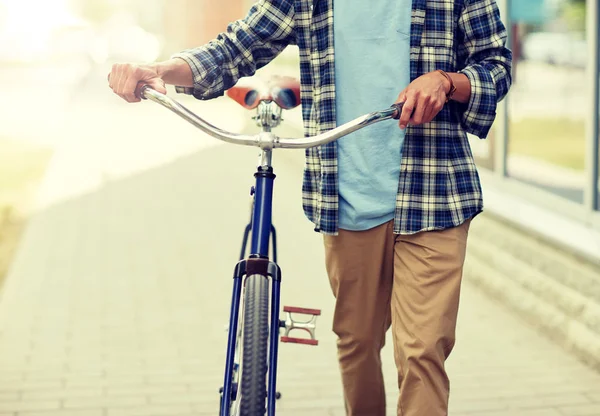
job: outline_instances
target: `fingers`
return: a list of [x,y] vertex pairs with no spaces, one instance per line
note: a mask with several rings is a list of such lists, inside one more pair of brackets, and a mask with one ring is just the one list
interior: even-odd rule
[[141,101],[140,92],[140,84],[150,84],[155,89],[160,92],[166,93],[164,81],[160,78],[156,72],[148,68],[130,64],[114,64],[108,76],[109,87],[118,95],[129,103],[132,103]]
[[142,100],[135,94],[138,83],[137,77],[136,77],[134,72],[134,76],[130,76],[126,78],[124,77],[121,78],[118,88],[121,93],[120,95],[129,103],[138,102]]
[[429,73],[419,77],[410,84],[398,97],[398,102],[405,102],[399,124],[402,129],[406,128],[409,124],[414,125],[418,125],[428,123],[433,120],[442,109],[446,102],[446,89],[445,85],[446,79],[437,73]]
[[418,125],[423,123],[428,106],[429,103],[427,97],[422,94],[419,94],[416,99],[416,104],[415,109],[409,123],[412,124]]
[[414,94],[404,94],[403,99],[404,97],[404,104],[402,109],[402,113],[400,117],[399,125],[401,129],[405,129],[407,126],[411,118],[416,105],[416,98]]
[[165,83],[162,79],[158,78],[152,80],[147,83],[150,87],[159,92],[163,94],[167,94],[167,90],[165,84]]
[[409,90],[399,96],[399,102],[404,101],[404,105],[401,117],[399,123],[401,129],[405,128],[409,125],[418,125],[428,123],[434,119],[444,106],[444,101],[425,92],[417,92]]
[[[131,65],[127,64],[114,64],[111,71],[109,75],[109,87],[118,95],[122,98],[129,102],[131,102],[132,95],[133,91],[126,91],[127,80],[133,75],[133,69]],[[132,98],[135,98],[134,93]]]
[[432,121],[442,109],[445,103],[446,102],[438,99],[436,100],[432,100],[428,106],[427,110],[424,116],[423,123],[426,123]]

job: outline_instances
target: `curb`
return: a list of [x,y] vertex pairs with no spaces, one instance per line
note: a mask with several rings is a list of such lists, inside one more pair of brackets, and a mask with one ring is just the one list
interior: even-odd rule
[[[464,270],[464,277],[491,297],[514,311],[517,315],[553,341],[575,355],[586,364],[600,372],[600,304],[594,297],[580,291],[568,284],[568,280],[559,281],[550,276],[541,266],[547,253],[530,251],[531,262],[525,262],[510,252],[528,244],[533,244],[535,240],[531,237],[523,239],[520,231],[505,227],[501,235],[493,234],[494,240],[485,237],[486,230],[503,224],[492,216],[484,213],[472,228]],[[564,257],[565,266],[576,270],[581,265]],[[501,245],[512,245],[512,250],[505,250]]]

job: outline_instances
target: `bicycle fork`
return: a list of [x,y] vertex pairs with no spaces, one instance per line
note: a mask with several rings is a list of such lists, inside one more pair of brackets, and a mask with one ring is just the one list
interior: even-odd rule
[[[310,345],[319,345],[315,338],[316,320],[321,310],[285,306],[282,311],[288,315],[284,321],[279,318],[280,308],[281,270],[277,264],[276,231],[272,224],[272,203],[273,185],[275,176],[270,165],[270,152],[265,151],[262,156],[261,165],[255,174],[256,184],[251,190],[252,201],[251,210],[251,220],[245,229],[239,263],[235,266],[232,300],[228,330],[228,342],[225,371],[224,384],[220,390],[221,396],[220,416],[230,416],[231,403],[236,401],[240,393],[236,382],[239,365],[237,358],[239,336],[238,327],[240,319],[240,307],[243,297],[244,277],[256,274],[269,278],[271,283],[268,361],[267,399],[267,416],[275,416],[275,402],[281,395],[276,392],[276,383],[278,348],[280,330],[285,331],[280,342]],[[288,336],[293,329],[308,332],[309,338],[296,338]],[[251,233],[250,256],[244,260],[247,243]],[[270,261],[268,256],[270,239],[273,241],[272,251],[274,261]],[[307,320],[298,320],[296,314],[312,316]]]

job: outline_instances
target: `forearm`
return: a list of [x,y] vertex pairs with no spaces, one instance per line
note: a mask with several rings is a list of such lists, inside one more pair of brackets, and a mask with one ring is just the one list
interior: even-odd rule
[[206,100],[223,95],[224,91],[235,85],[240,78],[254,75],[257,70],[275,58],[287,45],[295,43],[293,0],[259,0],[254,4],[245,18],[228,24],[227,30],[205,45],[173,55],[171,60],[158,64],[158,70],[162,72],[165,82],[180,87],[186,87],[177,91],[193,94],[196,98]]
[[508,92],[511,84],[512,52],[506,47],[507,35],[506,29],[500,17],[500,13],[495,0],[465,0],[458,23],[459,34],[463,41],[463,46],[457,60],[461,68],[459,72],[467,77],[470,84],[471,95],[468,101],[459,107],[462,127],[466,132],[482,138],[487,136],[495,119],[498,102],[503,99]]
[[167,84],[175,85],[185,87],[194,87],[194,82],[193,73],[190,65],[185,60],[178,58],[174,58],[169,60],[152,64],[151,66],[163,80]]

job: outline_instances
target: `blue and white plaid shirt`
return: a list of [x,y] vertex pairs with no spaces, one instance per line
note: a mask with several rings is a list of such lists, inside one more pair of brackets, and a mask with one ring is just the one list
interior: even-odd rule
[[[413,0],[411,28],[410,76],[412,80],[426,73],[439,69],[449,72],[461,72],[467,76],[471,85],[471,97],[467,104],[449,102],[431,123],[408,127],[403,148],[393,231],[398,234],[412,234],[422,231],[444,229],[459,225],[483,210],[481,186],[466,134],[467,132],[485,139],[495,118],[497,104],[508,92],[511,82],[512,53],[505,47],[506,35],[495,0]],[[174,55],[187,61],[194,73],[194,88],[177,90],[193,94],[198,99],[208,99],[220,96],[242,77],[253,75],[257,69],[267,64],[287,46],[293,44],[299,46],[303,121],[306,135],[310,136],[336,128],[334,67],[333,0],[259,0],[244,19],[231,23],[225,32],[206,45]],[[303,188],[303,205],[306,216],[316,225],[315,230],[325,234],[338,234],[338,189],[337,142],[306,150]]]

